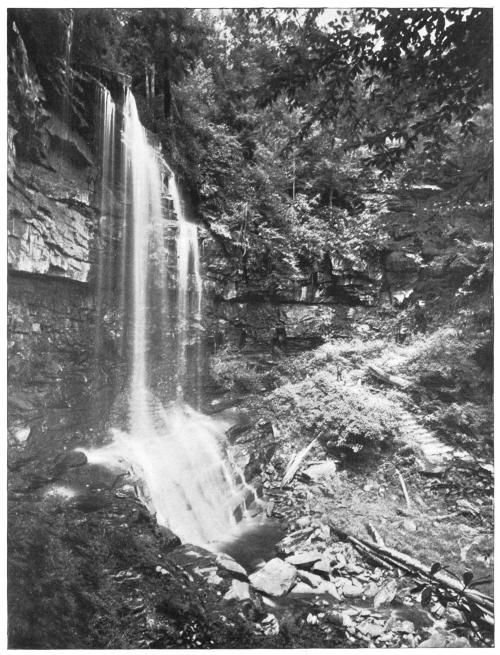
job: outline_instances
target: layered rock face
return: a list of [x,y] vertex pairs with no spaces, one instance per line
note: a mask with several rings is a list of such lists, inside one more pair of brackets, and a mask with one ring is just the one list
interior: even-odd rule
[[[88,283],[93,257],[93,241],[97,215],[95,185],[91,183],[93,155],[83,138],[66,127],[59,118],[46,110],[44,91],[29,61],[21,38],[18,34],[9,52],[8,196],[9,337],[8,356],[9,409],[12,428],[11,437],[15,440],[28,430],[58,430],[84,422],[91,393],[90,386],[93,348],[94,300]],[[25,431],[19,429],[25,424]]]
[[424,300],[432,311],[456,311],[462,299],[475,292],[470,286],[471,276],[476,279],[478,288],[484,288],[492,270],[492,247],[490,229],[492,204],[451,203],[446,191],[437,186],[428,184],[410,186],[367,195],[364,201],[375,214],[380,225],[380,243],[369,261],[364,259],[359,254],[340,243],[336,253],[319,253],[314,267],[293,279],[279,280],[277,289],[272,288],[271,276],[257,275],[245,281],[238,277],[222,252],[217,239],[206,232],[203,247],[207,285],[216,303],[210,308],[214,332],[227,333],[229,341],[238,343],[242,330],[257,340],[270,339],[274,329],[284,328],[291,337],[301,337],[305,332],[318,337],[327,332],[334,337],[350,332],[354,325],[380,313],[394,315],[402,310],[412,313],[418,301]]

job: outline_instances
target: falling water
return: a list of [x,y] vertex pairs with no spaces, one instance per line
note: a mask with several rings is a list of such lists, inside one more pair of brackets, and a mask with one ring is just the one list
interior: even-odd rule
[[[172,174],[169,180],[169,191],[173,201],[174,210],[178,219],[179,227],[177,242],[177,291],[178,319],[177,323],[178,337],[177,367],[178,385],[178,398],[182,393],[182,387],[180,383],[185,377],[187,373],[187,365],[186,346],[190,341],[194,341],[195,351],[194,355],[195,363],[195,374],[194,385],[196,402],[199,407],[200,360],[199,354],[200,338],[199,332],[200,326],[202,298],[202,280],[200,272],[198,235],[196,225],[187,221],[175,178]],[[196,323],[194,336],[190,339],[189,328],[193,318]],[[192,271],[190,275],[190,262],[192,262]]]
[[64,14],[66,25],[64,36],[62,64],[64,68],[63,73],[61,109],[63,133],[64,137],[60,145],[59,171],[61,171],[66,156],[67,142],[71,129],[71,100],[73,88],[73,76],[71,68],[71,55],[73,39],[74,19],[73,9],[67,9]]
[[[153,145],[140,121],[133,94],[127,89],[123,109],[121,158],[114,159],[115,110],[109,93],[101,92],[101,128],[103,189],[100,213],[110,216],[114,197],[105,191],[115,184],[114,171],[119,172],[123,206],[115,215],[122,217],[121,244],[120,287],[116,300],[128,325],[126,344],[130,357],[129,422],[126,430],[112,429],[113,442],[93,454],[109,463],[121,462],[133,471],[143,500],[156,515],[159,523],[169,527],[183,540],[201,544],[213,542],[228,534],[236,525],[234,513],[248,495],[248,488],[234,483],[232,471],[218,444],[226,426],[186,405],[181,392],[172,393],[162,404],[158,394],[158,363],[165,378],[172,377],[172,368],[176,368],[175,379],[178,389],[185,385],[188,366],[187,345],[195,347],[198,372],[199,366],[202,286],[196,225],[186,220],[175,179],[162,159],[159,149]],[[177,218],[176,302],[169,306],[166,235],[169,216],[165,210],[163,177],[169,176],[168,188]],[[107,289],[105,278],[108,268],[105,257],[98,266],[99,288]],[[174,322],[176,340],[165,337],[166,315]]]
[[100,356],[102,349],[102,335],[101,326],[104,319],[104,307],[109,299],[110,287],[110,268],[109,263],[112,251],[111,234],[111,223],[114,198],[113,191],[115,168],[116,107],[109,91],[103,86],[99,84],[97,92],[99,111],[99,121],[100,165],[101,174],[100,183],[100,208],[98,242],[97,254],[96,327],[95,352],[96,358]]

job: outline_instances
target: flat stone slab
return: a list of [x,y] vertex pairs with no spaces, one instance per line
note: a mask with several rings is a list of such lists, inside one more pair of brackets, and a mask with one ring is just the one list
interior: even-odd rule
[[229,589],[224,596],[224,600],[233,600],[242,601],[250,598],[250,588],[249,583],[245,582],[236,579],[232,579],[231,585]]
[[263,567],[248,577],[253,588],[266,594],[272,596],[280,597],[288,593],[296,579],[297,571],[295,567],[279,558],[274,558],[266,563]]
[[306,551],[304,552],[300,552],[289,556],[285,558],[285,561],[294,566],[300,568],[310,568],[314,564],[319,561],[323,559],[324,553],[317,551]]
[[242,579],[246,581],[248,577],[246,570],[237,562],[230,556],[224,553],[219,553],[216,560],[219,567],[229,572],[235,577]]

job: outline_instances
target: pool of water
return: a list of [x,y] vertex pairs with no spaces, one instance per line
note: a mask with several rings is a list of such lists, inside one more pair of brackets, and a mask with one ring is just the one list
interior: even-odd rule
[[276,546],[285,534],[285,530],[279,522],[263,517],[258,517],[241,520],[234,534],[227,539],[217,544],[214,549],[230,555],[250,573],[264,563],[277,555]]

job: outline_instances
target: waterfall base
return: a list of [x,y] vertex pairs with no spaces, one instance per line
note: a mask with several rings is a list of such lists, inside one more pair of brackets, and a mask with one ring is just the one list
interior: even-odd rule
[[251,486],[242,481],[242,475],[237,473],[237,482],[233,477],[230,466],[223,452],[222,444],[227,423],[205,415],[180,402],[173,403],[166,408],[148,391],[142,395],[145,405],[139,413],[144,419],[139,427],[136,422],[130,432],[111,429],[112,441],[103,447],[84,451],[90,462],[104,465],[121,473],[128,473],[132,479],[137,495],[156,518],[158,524],[167,527],[177,534],[182,541],[205,546],[218,542],[234,533],[239,519],[245,517],[247,505],[257,500],[257,495]]

